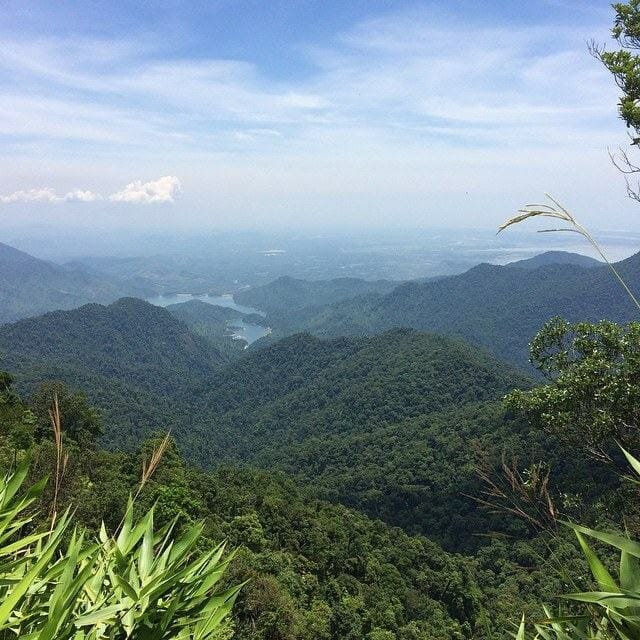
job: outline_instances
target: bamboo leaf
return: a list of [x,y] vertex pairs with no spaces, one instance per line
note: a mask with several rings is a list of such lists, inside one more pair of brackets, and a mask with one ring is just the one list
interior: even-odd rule
[[619,590],[615,581],[597,556],[588,545],[583,536],[579,531],[575,531],[577,538],[588,563],[593,576],[602,591],[617,591]]

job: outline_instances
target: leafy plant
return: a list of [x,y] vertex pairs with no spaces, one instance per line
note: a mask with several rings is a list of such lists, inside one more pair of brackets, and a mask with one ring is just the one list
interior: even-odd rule
[[617,459],[614,439],[629,448],[635,445],[640,424],[640,323],[634,322],[624,325],[606,321],[595,323],[570,323],[557,317],[547,322],[531,343],[531,362],[549,379],[549,383],[530,390],[511,392],[507,397],[507,405],[528,415],[531,420],[572,448],[586,452],[590,457],[607,462]]
[[[533,625],[536,633],[534,638],[542,640],[568,640],[594,638],[605,640],[630,640],[640,637],[640,543],[625,536],[599,531],[571,523],[563,523],[574,530],[597,586],[597,590],[566,594],[563,598],[583,604],[584,610],[579,616],[552,617],[546,608],[547,619]],[[618,577],[613,577],[600,558],[588,544],[587,538],[591,538],[619,551],[620,556]],[[636,475],[640,476],[640,462],[623,448],[624,454]],[[517,634],[518,640],[525,640],[526,634],[524,618]]]
[[200,524],[189,527],[182,535],[175,536],[176,522],[160,530],[154,529],[153,508],[137,521],[133,515],[133,501],[129,502],[123,522],[117,535],[111,537],[103,526],[97,539],[89,541],[79,528],[70,529],[74,517],[68,511],[59,517],[50,531],[25,533],[37,514],[29,510],[44,489],[44,480],[33,486],[22,496],[18,495],[28,472],[28,462],[24,461],[15,472],[0,479],[0,639],[20,638],[24,640],[152,640],[208,640],[221,637],[226,629],[226,620],[241,586],[222,591],[216,590],[233,554],[225,555],[224,544],[202,554],[198,549],[203,528]]

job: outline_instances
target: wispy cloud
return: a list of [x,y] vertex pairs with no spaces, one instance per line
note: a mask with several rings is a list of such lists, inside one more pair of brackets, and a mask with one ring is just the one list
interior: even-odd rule
[[[305,54],[315,70],[297,81],[269,81],[260,74],[259,63],[214,59],[176,59],[161,51],[130,42],[48,38],[32,42],[0,41],[0,70],[11,80],[0,93],[0,104],[10,117],[0,127],[0,133],[22,136],[85,139],[104,145],[155,147],[169,141],[184,148],[228,150],[236,140],[268,144],[268,136],[256,135],[256,131],[277,129],[283,138],[298,139],[310,128],[351,125],[398,136],[397,121],[454,126],[464,135],[464,124],[484,124],[495,129],[494,144],[505,145],[523,132],[509,131],[514,124],[530,127],[529,136],[543,134],[546,125],[560,123],[568,129],[600,130],[598,119],[611,114],[616,90],[586,52],[584,42],[586,34],[570,27],[499,27],[460,23],[453,29],[448,22],[421,11],[365,21],[329,44],[308,48]],[[20,85],[30,91],[18,92]]]
[[[173,203],[181,187],[180,180],[174,176],[164,176],[155,181],[143,182],[138,180],[130,183],[122,190],[109,195],[106,199],[115,202],[142,204]],[[53,188],[35,188],[27,190],[19,190],[7,195],[0,195],[0,203],[5,204],[42,202],[47,203],[58,203],[65,202],[88,203],[104,200],[106,198],[98,193],[88,190],[77,189],[68,192],[64,195],[59,195]]]

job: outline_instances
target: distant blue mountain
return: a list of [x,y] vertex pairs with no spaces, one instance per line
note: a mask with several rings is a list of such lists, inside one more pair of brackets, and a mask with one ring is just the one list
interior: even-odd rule
[[39,259],[0,242],[0,324],[58,309],[71,309],[90,302],[108,303],[126,295],[145,295],[145,291],[108,276],[89,273],[84,270],[59,265]]
[[565,264],[574,265],[587,268],[599,266],[602,266],[602,262],[593,258],[581,254],[563,251],[548,251],[530,258],[516,261],[510,263],[506,266],[530,269],[534,269],[552,264]]
[[[524,262],[524,268],[516,263],[504,266],[481,264],[462,274],[425,282],[407,282],[384,294],[370,294],[319,307],[311,307],[286,313],[268,315],[267,320],[278,335],[306,331],[319,336],[363,335],[379,333],[394,327],[406,327],[464,338],[502,358],[521,365],[527,365],[529,342],[545,322],[554,316],[562,316],[570,320],[598,321],[605,319],[624,322],[638,319],[638,311],[606,265],[593,266],[592,261],[586,257],[586,266],[555,262],[535,267],[536,262],[548,262],[553,259],[554,251]],[[640,293],[640,253],[614,265],[632,290]]]

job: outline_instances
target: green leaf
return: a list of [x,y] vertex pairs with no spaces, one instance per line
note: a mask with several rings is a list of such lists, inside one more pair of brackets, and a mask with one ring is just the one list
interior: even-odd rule
[[575,531],[578,541],[587,560],[591,571],[599,587],[603,591],[618,591],[618,587],[615,581],[598,557],[589,546],[582,535],[579,531]]
[[630,465],[638,476],[640,476],[640,462],[620,445],[619,446],[622,451]]
[[90,613],[78,617],[74,623],[76,627],[91,626],[99,624],[105,624],[116,619],[118,614],[123,610],[123,604],[117,604],[102,608]]
[[623,536],[601,532],[585,527],[571,523],[565,522],[562,524],[564,524],[575,531],[599,540],[628,553],[635,557],[640,557],[640,544],[629,539]]

